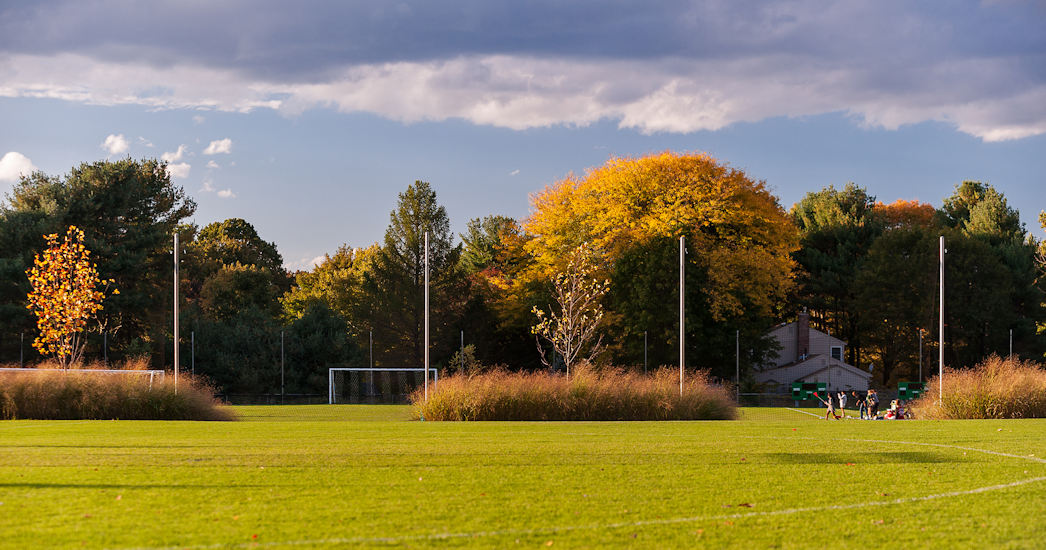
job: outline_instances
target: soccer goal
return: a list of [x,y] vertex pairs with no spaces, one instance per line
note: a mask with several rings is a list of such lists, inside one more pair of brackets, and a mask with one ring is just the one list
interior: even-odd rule
[[[425,368],[359,368],[335,367],[329,369],[329,404],[396,404],[407,403],[410,393],[424,386]],[[430,381],[429,390],[433,390],[438,380],[438,370],[429,368]]]
[[0,372],[36,373],[59,372],[78,375],[82,374],[87,375],[92,375],[135,376],[148,377],[150,389],[155,381],[163,381],[165,374],[165,370],[134,370],[112,369],[48,369],[26,368],[0,368]]

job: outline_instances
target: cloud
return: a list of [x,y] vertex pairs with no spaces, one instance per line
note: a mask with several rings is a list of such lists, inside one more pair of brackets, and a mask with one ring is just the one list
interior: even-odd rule
[[194,115],[192,118],[193,124],[198,125],[203,124],[203,121],[204,123],[206,119],[204,116],[200,115]]
[[304,257],[292,262],[288,262],[284,264],[285,269],[291,272],[300,271],[311,271],[316,267],[323,264],[327,258],[326,254],[312,258]]
[[154,144],[149,140],[141,136],[140,135],[137,139],[138,144],[146,147],[150,148],[154,147]]
[[508,174],[511,176],[515,176],[519,174],[520,172],[519,168],[514,170],[513,170]]
[[0,161],[0,182],[17,182],[22,175],[29,175],[36,171],[37,167],[33,164],[29,158],[18,152],[12,151],[4,154]]
[[171,163],[181,161],[183,157],[187,151],[187,147],[184,145],[179,145],[175,152],[164,152],[161,156],[161,160]]
[[226,189],[217,191],[217,196],[221,198],[235,198],[237,195],[230,189]]
[[200,191],[206,193],[214,192],[216,190],[211,179],[205,178],[203,182],[203,186],[201,187]]
[[191,169],[191,165],[183,162],[184,163],[168,164],[167,169],[171,177],[177,179],[183,179],[188,178]]
[[209,160],[207,164],[206,165],[207,168],[212,169],[219,169],[220,165],[216,162],[213,160]]
[[122,133],[117,135],[109,134],[105,139],[101,145],[101,148],[107,151],[110,155],[119,154],[125,152],[129,149],[129,143]]
[[232,144],[232,140],[228,138],[224,138],[224,139],[212,141],[202,153],[206,155],[225,154],[231,153]]
[[[1046,73],[1041,62],[1046,46],[1041,2],[995,2],[915,3],[893,0],[870,3],[832,3],[804,0],[782,3],[662,0],[607,7],[594,0],[536,3],[523,8],[478,0],[391,3],[381,0],[316,3],[308,11],[262,0],[249,19],[234,4],[196,5],[160,1],[113,10],[97,0],[57,1],[38,8],[17,3],[0,11],[0,97],[41,97],[103,105],[135,104],[151,108],[246,112],[271,108],[291,117],[312,108],[371,113],[402,122],[462,119],[477,124],[519,129],[556,125],[583,126],[605,119],[644,133],[714,130],[740,122],[838,112],[848,113],[860,124],[887,128],[938,120],[987,141],[1001,141],[1046,133]],[[167,23],[162,32],[144,32],[141,23],[160,16]],[[93,29],[115,21],[117,32],[101,35]]]

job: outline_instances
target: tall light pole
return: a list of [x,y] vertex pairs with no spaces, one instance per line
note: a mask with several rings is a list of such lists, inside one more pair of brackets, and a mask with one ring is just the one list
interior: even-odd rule
[[679,244],[679,326],[680,333],[679,338],[679,347],[680,369],[679,373],[680,393],[681,397],[683,393],[684,368],[685,364],[685,320],[684,316],[685,304],[685,281],[684,277],[685,273],[685,237],[680,235]]
[[939,314],[939,401],[943,406],[943,376],[944,354],[944,330],[945,326],[944,315],[944,267],[945,245],[944,236],[942,235],[939,241],[940,271],[939,276],[940,291]]
[[425,400],[427,403],[428,395],[429,365],[429,260],[429,234],[426,230],[424,237],[424,307],[425,309],[424,318],[424,391]]
[[174,285],[173,296],[173,309],[174,325],[173,329],[174,349],[174,378],[175,384],[174,391],[177,395],[179,363],[179,295],[179,237],[176,231],[174,235],[174,252],[173,256],[174,266],[174,272],[173,281]]
[[739,361],[740,355],[739,332],[739,328],[735,335],[735,357],[736,379],[735,378],[737,397],[739,402],[740,388],[740,377]]
[[919,348],[918,350],[919,379],[920,384],[923,380],[922,364],[923,348],[923,329],[920,328],[918,332]]

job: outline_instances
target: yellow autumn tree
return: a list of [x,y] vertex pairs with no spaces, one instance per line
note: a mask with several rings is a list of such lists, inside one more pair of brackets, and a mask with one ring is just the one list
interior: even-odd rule
[[695,345],[708,346],[697,354],[726,363],[733,369],[733,340],[737,329],[751,342],[760,337],[786,302],[793,283],[794,262],[791,255],[798,248],[798,231],[766,184],[705,154],[664,152],[643,157],[613,158],[581,177],[572,175],[546,188],[532,198],[532,213],[522,226],[530,236],[525,248],[547,278],[563,270],[575,248],[584,243],[605,252],[600,275],[611,277],[609,321],[614,325],[617,339],[631,344],[618,344],[617,360],[634,361],[641,357],[645,332],[665,351],[660,357],[652,351],[653,364],[675,362],[676,353],[668,345],[678,330],[678,315],[673,314],[678,274],[678,238],[686,237],[688,274],[688,307]]
[[[84,345],[84,333],[88,321],[103,308],[102,303],[105,297],[105,289],[114,281],[100,279],[96,266],[90,259],[90,252],[83,244],[84,232],[75,226],[70,226],[60,243],[58,234],[44,235],[48,247],[41,253],[35,256],[33,265],[26,272],[31,286],[27,308],[36,315],[39,333],[32,345],[41,353],[53,356],[63,369],[76,364],[82,359]],[[118,294],[118,290],[114,288],[111,293]]]

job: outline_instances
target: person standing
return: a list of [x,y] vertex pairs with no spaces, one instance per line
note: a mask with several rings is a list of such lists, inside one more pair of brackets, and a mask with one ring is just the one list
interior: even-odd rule
[[847,394],[843,391],[838,392],[839,407],[839,411],[845,419],[845,409],[847,402]]
[[866,419],[867,405],[866,399],[863,398],[856,393],[856,391],[851,392],[858,406],[859,410],[860,419]]
[[836,420],[840,418],[835,412],[833,396],[829,393],[826,393],[827,401],[823,399],[817,394],[813,394],[828,408],[826,413],[825,420],[829,420],[829,416],[834,416]]
[[879,399],[877,393],[874,389],[870,389],[868,393],[868,415],[870,419],[876,419],[878,413]]

